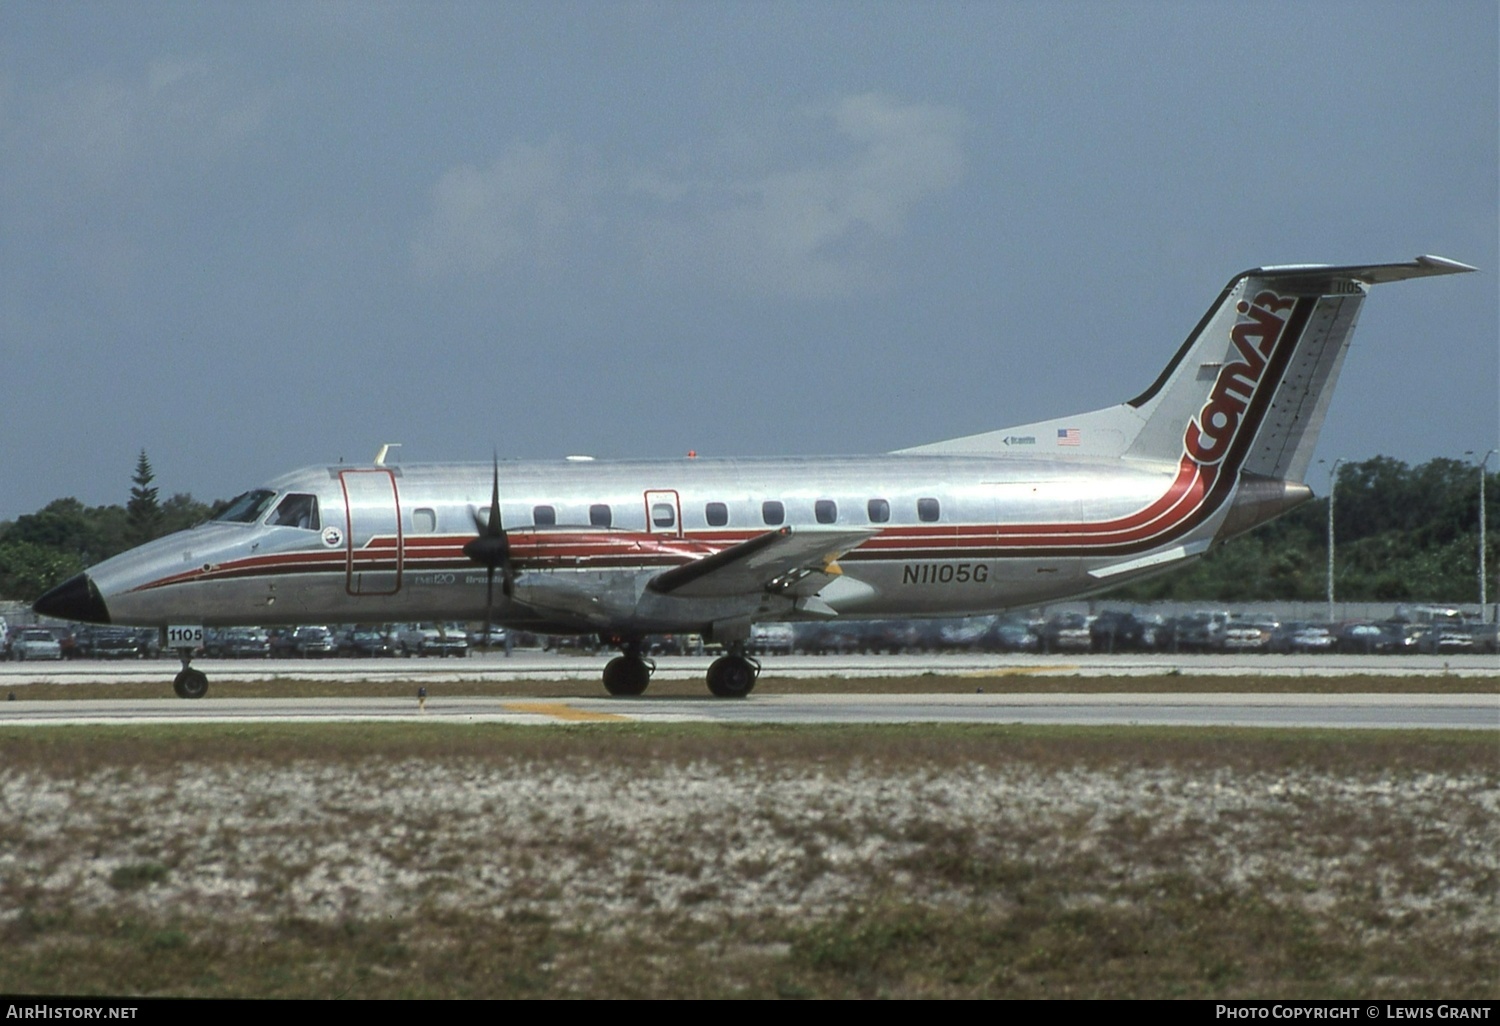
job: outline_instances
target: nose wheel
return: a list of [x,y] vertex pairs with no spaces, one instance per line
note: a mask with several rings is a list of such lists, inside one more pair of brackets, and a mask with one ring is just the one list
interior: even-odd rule
[[208,688],[208,679],[202,671],[190,667],[193,649],[178,649],[183,669],[174,677],[173,688],[178,697],[188,699],[197,699],[205,696]]

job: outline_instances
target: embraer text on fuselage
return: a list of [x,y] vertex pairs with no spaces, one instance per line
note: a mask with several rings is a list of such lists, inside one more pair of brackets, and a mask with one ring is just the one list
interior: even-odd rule
[[1266,367],[1286,325],[1287,317],[1280,311],[1290,311],[1296,300],[1263,290],[1255,296],[1253,304],[1240,300],[1236,308],[1241,317],[1231,331],[1231,340],[1242,359],[1228,362],[1220,369],[1207,402],[1186,427],[1184,442],[1188,455],[1201,465],[1215,464],[1223,459],[1236,435],[1243,416],[1263,378]]

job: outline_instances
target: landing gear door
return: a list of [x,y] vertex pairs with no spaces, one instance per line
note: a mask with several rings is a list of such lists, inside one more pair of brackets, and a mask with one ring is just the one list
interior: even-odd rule
[[648,533],[673,537],[682,537],[680,501],[678,493],[674,490],[649,490],[644,493]]
[[393,471],[378,468],[366,470],[344,470],[339,473],[346,503],[347,591],[350,595],[371,596],[395,594],[400,589],[404,548],[401,529],[398,493]]

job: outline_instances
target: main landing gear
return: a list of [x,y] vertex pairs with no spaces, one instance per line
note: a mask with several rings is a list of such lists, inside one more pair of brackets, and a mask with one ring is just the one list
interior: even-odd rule
[[633,639],[623,645],[623,654],[608,663],[603,672],[603,682],[607,691],[613,696],[638,696],[644,693],[655,670],[655,663],[642,655],[642,643],[640,639]]
[[182,664],[182,670],[174,677],[173,688],[179,698],[196,699],[205,697],[208,687],[207,676],[201,671],[191,668],[190,664],[194,649],[181,647],[178,651]]
[[[729,653],[714,661],[707,671],[707,685],[712,695],[722,698],[743,698],[750,694],[756,684],[761,667],[757,661],[745,655],[743,642],[730,645]],[[645,692],[656,667],[654,662],[642,654],[642,643],[639,638],[622,643],[622,654],[609,662],[603,672],[603,683],[609,694],[616,696],[639,696]]]
[[707,685],[712,695],[722,698],[742,698],[748,696],[756,684],[761,667],[757,661],[743,654],[743,645],[732,645],[730,653],[716,660],[710,665],[707,675]]

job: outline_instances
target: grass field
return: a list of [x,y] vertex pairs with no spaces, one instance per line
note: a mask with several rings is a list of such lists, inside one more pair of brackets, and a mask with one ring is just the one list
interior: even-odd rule
[[184,996],[719,997],[1500,997],[1500,747],[1489,732],[1235,731],[932,726],[803,728],[609,725],[547,728],[356,724],[0,729],[0,992]]

